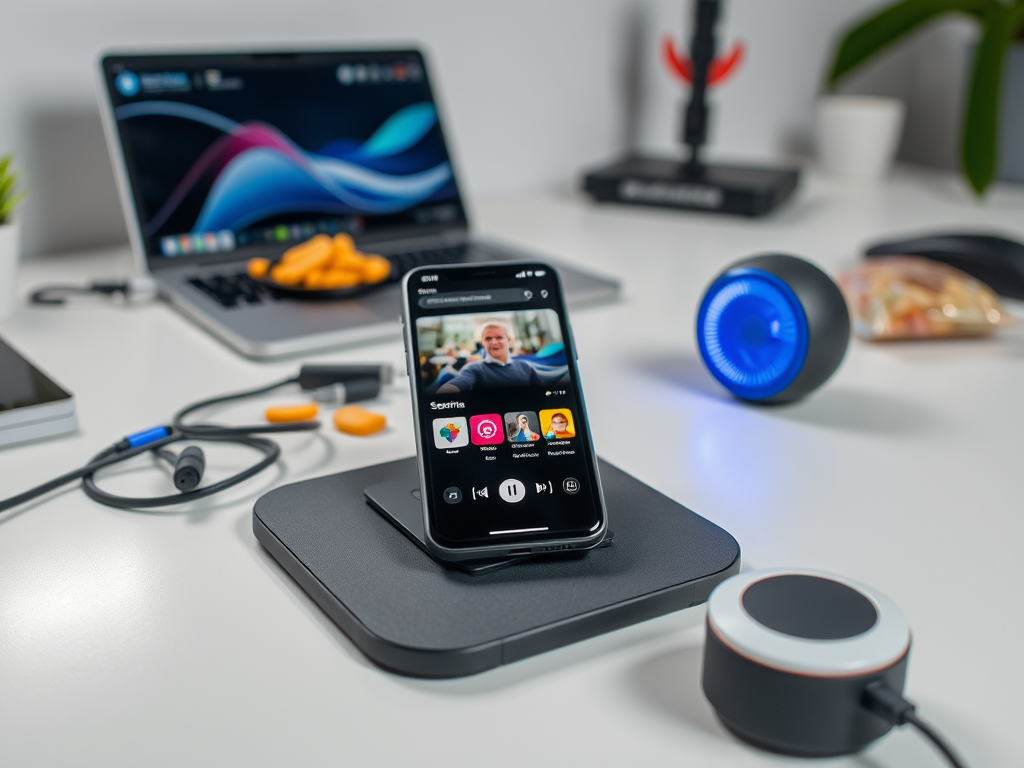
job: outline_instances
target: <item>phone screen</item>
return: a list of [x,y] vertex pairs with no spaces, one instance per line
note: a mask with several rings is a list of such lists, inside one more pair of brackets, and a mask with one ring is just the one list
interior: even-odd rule
[[605,519],[590,435],[576,365],[574,349],[557,275],[548,265],[532,263],[424,269],[411,273],[406,282],[407,343],[411,343],[410,368],[419,425],[428,528],[435,543],[454,549],[594,537]]

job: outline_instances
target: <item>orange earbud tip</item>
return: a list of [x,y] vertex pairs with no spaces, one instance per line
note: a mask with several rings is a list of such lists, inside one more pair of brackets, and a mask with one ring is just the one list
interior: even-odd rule
[[293,406],[271,407],[267,408],[265,412],[265,417],[268,422],[275,423],[281,423],[307,421],[316,417],[318,413],[318,406],[315,402],[306,404]]
[[363,436],[375,433],[383,429],[386,425],[387,421],[384,415],[371,412],[357,405],[347,405],[336,410],[333,417],[334,424],[339,431],[349,434]]

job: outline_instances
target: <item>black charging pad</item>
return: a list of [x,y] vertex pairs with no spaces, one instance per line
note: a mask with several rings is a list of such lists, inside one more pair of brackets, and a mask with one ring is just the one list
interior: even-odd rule
[[443,566],[429,557],[400,530],[371,507],[363,491],[388,481],[397,489],[417,486],[416,462],[411,458],[293,484],[272,491],[258,500],[253,511],[253,534],[370,659],[392,671],[413,676],[443,678],[469,675],[706,601],[714,586],[740,569],[740,550],[736,541],[725,531],[603,460],[599,461],[610,526],[616,533],[614,544],[575,559],[533,559],[496,571],[472,574]]

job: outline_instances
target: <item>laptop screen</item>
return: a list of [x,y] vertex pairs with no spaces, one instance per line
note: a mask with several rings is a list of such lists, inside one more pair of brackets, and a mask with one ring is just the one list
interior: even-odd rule
[[157,260],[287,247],[319,233],[347,232],[362,240],[385,235],[392,237],[466,225],[464,212],[421,55],[416,51],[273,54],[106,56],[101,63],[146,255]]

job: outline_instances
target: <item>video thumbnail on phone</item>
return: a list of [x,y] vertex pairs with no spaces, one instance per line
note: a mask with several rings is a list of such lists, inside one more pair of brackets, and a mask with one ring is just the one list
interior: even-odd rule
[[486,314],[461,314],[421,317],[416,320],[420,375],[427,394],[443,394],[485,389],[532,386],[547,387],[565,381],[568,374],[568,363],[558,315],[553,309],[499,312]]

